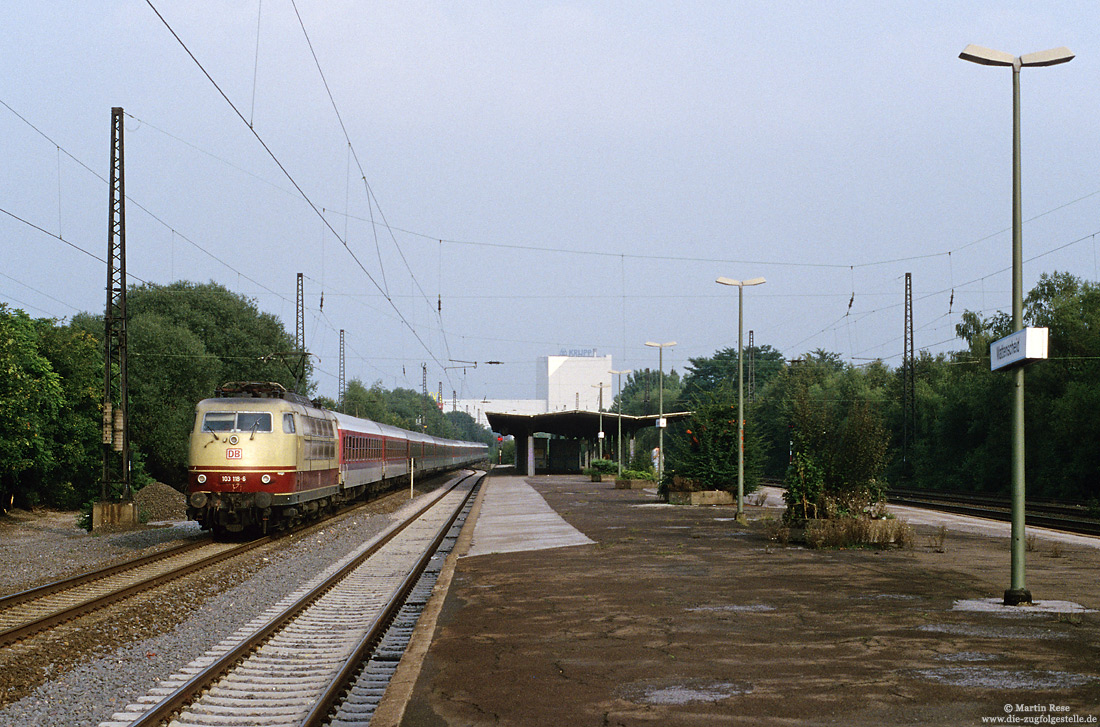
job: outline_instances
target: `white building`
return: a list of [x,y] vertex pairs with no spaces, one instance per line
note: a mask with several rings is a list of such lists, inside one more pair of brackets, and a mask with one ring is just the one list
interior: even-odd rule
[[591,355],[562,355],[541,357],[536,364],[536,399],[546,401],[546,412],[581,410],[586,411],[600,411],[601,383],[603,387],[603,406],[608,409],[613,399],[611,371],[613,367],[611,355],[596,357],[593,350]]

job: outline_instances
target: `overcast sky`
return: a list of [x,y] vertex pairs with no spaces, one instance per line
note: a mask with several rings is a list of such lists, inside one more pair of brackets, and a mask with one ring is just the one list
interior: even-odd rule
[[532,398],[535,358],[572,348],[613,355],[616,368],[656,368],[657,354],[644,341],[679,342],[665,357],[665,369],[737,344],[737,290],[715,284],[715,277],[767,277],[766,285],[746,290],[745,328],[789,358],[820,347],[858,364],[880,357],[895,367],[902,358],[904,272],[913,272],[915,345],[936,352],[961,348],[953,329],[966,308],[987,316],[1010,307],[1011,70],[964,63],[957,55],[970,42],[1019,55],[1065,45],[1078,55],[1070,64],[1021,71],[1025,288],[1043,272],[1062,270],[1096,281],[1100,224],[1100,5],[1094,2],[733,2],[463,3],[294,0],[242,0],[107,0],[95,3],[6,0],[0,13],[6,41],[0,45],[0,121],[5,169],[0,184],[0,300],[40,318],[103,310],[106,242],[111,106],[124,107],[129,282],[217,281],[294,326],[296,273],[306,275],[307,337],[322,394],[336,397],[340,328],[347,331],[347,378],[419,389],[424,361],[430,386],[463,397]]

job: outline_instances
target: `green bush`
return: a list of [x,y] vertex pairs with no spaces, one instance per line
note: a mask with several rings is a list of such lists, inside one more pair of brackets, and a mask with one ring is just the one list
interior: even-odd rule
[[612,460],[602,459],[595,459],[590,462],[590,469],[601,474],[614,474],[618,472],[618,464]]
[[656,481],[656,474],[651,471],[623,470],[622,475],[622,479],[637,480]]
[[93,509],[95,500],[88,500],[81,505],[77,513],[76,519],[76,523],[78,527],[86,531],[91,532],[93,528]]
[[636,447],[634,454],[630,458],[628,468],[633,471],[653,471],[652,457],[650,451],[642,447]]
[[824,473],[808,454],[798,453],[788,468],[785,480],[786,489],[783,496],[787,504],[785,520],[798,522],[825,516],[824,508],[820,507],[824,491]]

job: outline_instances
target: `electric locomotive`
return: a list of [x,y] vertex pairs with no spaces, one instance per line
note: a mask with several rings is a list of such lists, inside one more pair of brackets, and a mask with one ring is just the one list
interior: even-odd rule
[[198,402],[194,426],[190,436],[188,516],[216,535],[247,530],[265,532],[311,518],[343,502],[389,489],[408,482],[408,477],[446,471],[487,459],[486,444],[446,440],[328,411],[276,383],[238,382],[222,385],[213,398]]

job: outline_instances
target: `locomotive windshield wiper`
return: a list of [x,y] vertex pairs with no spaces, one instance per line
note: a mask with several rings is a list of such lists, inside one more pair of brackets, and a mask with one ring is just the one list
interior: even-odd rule
[[250,441],[254,440],[255,435],[258,429],[260,422],[259,418],[257,418],[251,428],[251,432]]
[[203,431],[207,431],[212,434],[213,440],[208,441],[204,448],[214,441],[220,441],[220,439],[217,435],[212,428],[209,427],[209,424],[204,426]]

